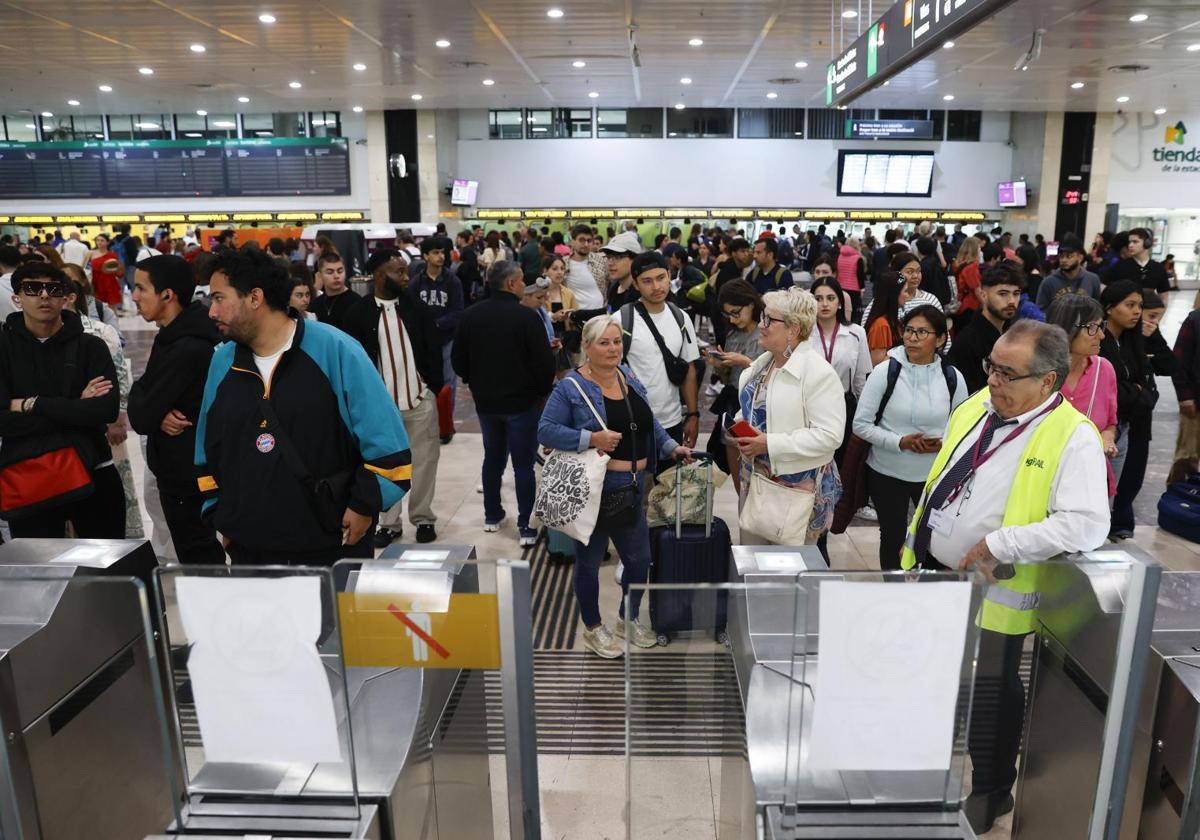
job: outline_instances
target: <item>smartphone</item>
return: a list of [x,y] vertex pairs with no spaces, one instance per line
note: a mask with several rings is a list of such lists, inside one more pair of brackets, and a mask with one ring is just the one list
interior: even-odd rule
[[758,433],[751,424],[744,420],[740,420],[728,429],[729,433],[735,437],[742,438],[756,437]]
[[705,355],[719,360],[723,358],[725,354],[719,350],[708,350]]

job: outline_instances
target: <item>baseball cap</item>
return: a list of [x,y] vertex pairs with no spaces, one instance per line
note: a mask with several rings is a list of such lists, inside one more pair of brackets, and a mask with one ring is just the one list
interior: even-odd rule
[[636,255],[642,253],[644,249],[634,232],[625,231],[611,238],[601,249],[606,253],[617,255]]
[[380,249],[372,253],[366,264],[366,272],[371,275],[382,266],[394,259],[400,258],[401,252],[396,249]]
[[681,244],[672,242],[665,245],[662,251],[663,255],[668,258],[676,256],[686,257],[687,253],[686,249]]
[[631,268],[631,274],[635,279],[647,271],[658,269],[669,271],[670,269],[665,256],[656,251],[651,250],[637,256],[633,261]]
[[1059,253],[1060,255],[1066,252],[1086,253],[1085,249],[1082,243],[1077,237],[1068,235],[1063,237],[1059,244]]

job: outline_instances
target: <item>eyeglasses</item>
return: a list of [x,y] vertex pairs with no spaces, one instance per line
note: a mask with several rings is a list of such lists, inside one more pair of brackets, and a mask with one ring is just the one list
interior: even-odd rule
[[1076,328],[1078,331],[1085,332],[1090,336],[1094,336],[1100,333],[1103,328],[1103,323],[1098,321],[1084,324],[1079,324]]
[[768,329],[771,323],[772,322],[783,324],[787,323],[783,319],[771,317],[765,313],[760,318],[759,324],[761,328]]
[[1005,384],[1022,380],[1043,376],[1046,372],[1032,372],[1022,375],[1016,375],[1015,371],[1009,369],[1001,366],[994,365],[989,356],[984,358],[982,364],[982,368],[988,378],[994,375],[1000,382]]
[[731,321],[739,317],[746,307],[746,305],[736,307],[735,311],[722,310],[722,314],[725,319]]
[[39,297],[43,292],[48,296],[52,298],[60,298],[65,296],[65,287],[62,283],[53,282],[21,281],[19,290],[22,294],[33,297]]
[[921,328],[906,327],[903,331],[904,337],[913,337],[919,340],[923,340],[928,337],[937,334],[932,330]]

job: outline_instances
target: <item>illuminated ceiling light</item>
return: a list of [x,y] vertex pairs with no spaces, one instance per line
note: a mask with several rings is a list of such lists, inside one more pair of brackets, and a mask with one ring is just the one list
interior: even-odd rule
[[1168,110],[1164,107],[1159,107],[1154,110],[1154,114],[1159,115],[1164,115]]
[[259,21],[265,24],[272,24],[276,22],[276,17],[269,13],[263,13],[258,16]]
[[1200,51],[1200,43],[1194,43],[1187,46],[1186,50],[1189,52],[1195,52]]
[[217,128],[227,129],[236,128],[236,122],[232,121],[223,120],[213,121],[212,125]]
[[586,67],[586,62],[582,60],[576,60],[572,62],[572,66],[577,69],[581,69]]
[[362,113],[364,109],[362,105],[356,105],[351,108],[354,113]]
[[361,62],[353,64],[353,68],[355,71],[362,72],[367,69],[367,65]]
[[858,17],[858,12],[852,9],[848,9],[842,12],[842,17],[845,19],[852,19]]
[[546,13],[548,17],[555,19],[559,19],[563,17],[564,13],[562,9],[556,8],[548,9]]
[[55,115],[53,113],[48,111],[45,111],[40,113],[43,118],[51,118]]
[[142,75],[150,76],[154,74],[154,70],[149,67],[139,67],[138,72]]
[[777,98],[778,94],[773,91],[766,93],[766,98],[773,100]]
[[250,102],[250,98],[246,96],[238,96],[237,101],[244,104]]
[[684,103],[680,102],[681,103],[678,103],[674,106],[675,110],[683,110],[687,107]]
[[442,49],[448,48],[452,45],[450,41],[446,39],[439,39],[435,41],[435,46]]
[[1123,95],[1116,98],[1116,102],[1121,104],[1126,103],[1130,100],[1130,96]]
[[69,106],[79,106],[80,102],[74,99],[70,99],[66,101]]
[[203,134],[199,132],[185,132],[185,136],[194,138],[198,138],[203,136]]
[[952,94],[947,94],[942,97],[944,101],[950,102],[955,100],[955,96]]
[[693,47],[699,47],[703,45],[704,41],[699,38],[691,38],[688,42],[689,45]]
[[24,124],[25,128],[31,129],[35,129],[36,126],[32,123],[26,123],[27,124]]
[[291,81],[288,86],[292,89],[298,89],[302,88],[302,83],[298,81]]
[[481,83],[485,86],[494,86],[496,82],[492,79],[484,79]]
[[199,43],[195,43],[190,45],[190,50],[195,53],[205,53],[207,49],[205,45]]
[[153,122],[139,122],[134,125],[138,128],[147,129],[160,129],[160,124]]
[[197,116],[199,116],[203,117],[208,115],[208,112],[205,110],[198,110],[195,112]]
[[423,95],[419,93],[415,93],[410,96],[413,101],[420,101],[423,99]]
[[955,42],[952,40],[948,40],[943,43],[943,49],[953,49],[955,46]]
[[804,69],[808,67],[808,62],[802,60],[795,62],[794,67],[798,69]]
[[692,84],[692,79],[689,77],[683,77],[679,80],[681,85],[688,85]]
[[1144,13],[1137,13],[1129,16],[1129,21],[1135,23],[1139,23],[1148,20],[1148,15]]
[[887,86],[890,85],[890,80],[888,80],[883,82],[883,86]]
[[98,91],[106,93],[110,93],[114,90],[110,85],[104,84],[98,85]]
[[600,95],[597,91],[592,91],[588,93],[588,97],[594,99],[599,97]]
[[1081,81],[1075,81],[1070,86],[1071,88],[1077,90],[1085,88],[1085,83]]

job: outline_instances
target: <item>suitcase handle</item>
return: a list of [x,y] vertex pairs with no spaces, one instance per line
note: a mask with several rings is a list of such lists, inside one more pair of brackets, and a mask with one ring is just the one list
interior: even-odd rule
[[[706,502],[705,535],[706,539],[710,537],[713,518],[713,496],[714,492],[713,481],[713,458],[707,453],[693,452],[693,459],[707,464]],[[685,464],[676,464],[676,539],[682,539],[682,492],[681,469]]]

